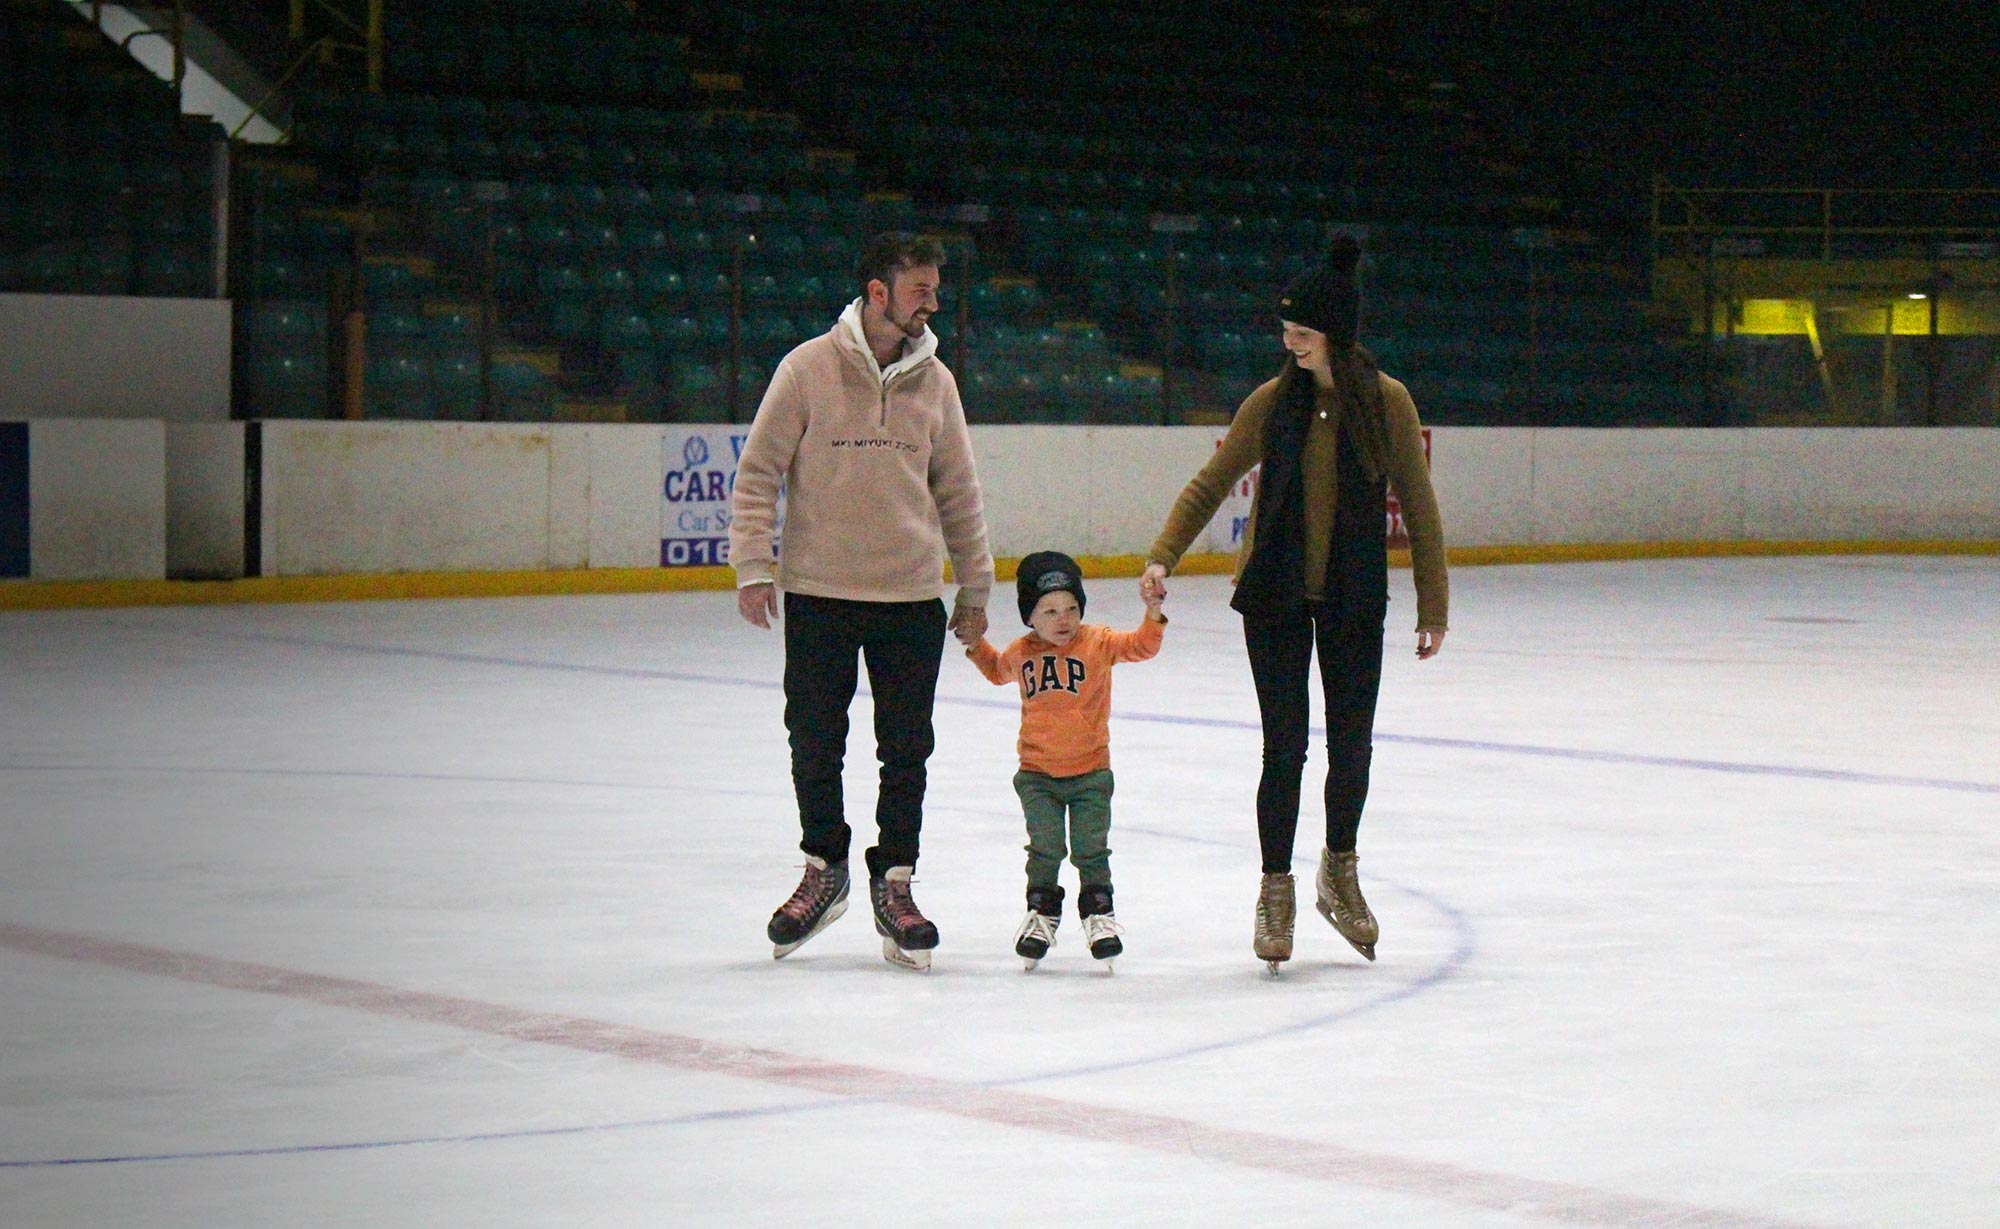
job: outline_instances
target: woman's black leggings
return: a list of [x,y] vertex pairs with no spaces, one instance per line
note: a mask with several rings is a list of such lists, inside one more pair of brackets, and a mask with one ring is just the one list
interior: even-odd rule
[[1279,616],[1245,616],[1245,636],[1263,727],[1263,769],[1257,797],[1257,816],[1264,873],[1285,873],[1290,871],[1299,813],[1301,782],[1309,740],[1309,672],[1316,644],[1325,699],[1329,767],[1325,786],[1326,844],[1336,852],[1353,851],[1368,789],[1374,715],[1381,676],[1384,612],[1379,609],[1344,620],[1327,607],[1301,606],[1296,613]]

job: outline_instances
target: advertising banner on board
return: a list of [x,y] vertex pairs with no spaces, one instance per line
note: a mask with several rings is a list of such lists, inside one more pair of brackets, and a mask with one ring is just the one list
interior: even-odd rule
[[[743,424],[668,425],[663,431],[664,477],[661,529],[661,566],[669,567],[728,565],[728,540],[731,501],[738,458],[748,437],[749,427]],[[778,509],[778,527],[782,531],[785,501],[781,491]]]

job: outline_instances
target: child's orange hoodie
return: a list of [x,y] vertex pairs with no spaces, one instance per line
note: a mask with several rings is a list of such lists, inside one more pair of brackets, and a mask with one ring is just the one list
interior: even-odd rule
[[1108,722],[1113,664],[1151,659],[1161,647],[1166,619],[1147,617],[1134,632],[1119,632],[1103,625],[1083,624],[1070,644],[1059,649],[1032,632],[997,652],[983,639],[967,650],[968,657],[996,686],[1017,680],[1023,700],[1018,755],[1023,769],[1055,777],[1070,777],[1110,767]]

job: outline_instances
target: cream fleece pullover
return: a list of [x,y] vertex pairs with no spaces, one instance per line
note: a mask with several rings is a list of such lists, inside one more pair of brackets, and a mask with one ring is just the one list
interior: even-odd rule
[[[929,330],[883,371],[860,333],[858,300],[829,332],[797,347],[780,362],[754,420],[737,469],[732,501],[730,552],[740,585],[774,580],[787,591],[829,598],[880,602],[928,600],[942,596],[944,557],[948,551],[959,587],[957,606],[985,608],[994,576],[974,458],[955,379],[935,354],[938,340]],[[781,552],[775,542],[775,507],[781,483],[788,501]]]

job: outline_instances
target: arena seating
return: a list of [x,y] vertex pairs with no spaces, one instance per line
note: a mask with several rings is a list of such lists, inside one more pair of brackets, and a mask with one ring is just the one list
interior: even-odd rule
[[[1500,132],[1392,51],[1394,16],[1362,6],[1246,18],[1193,7],[1027,1],[1007,13],[807,0],[672,6],[611,0],[443,0],[390,9],[384,93],[322,73],[291,101],[292,140],[277,149],[237,148],[232,176],[231,297],[238,303],[238,412],[254,417],[337,413],[351,335],[365,337],[360,407],[368,416],[677,419],[747,418],[781,355],[825,327],[854,292],[850,261],[862,236],[892,226],[944,234],[952,251],[944,305],[934,321],[976,421],[1217,422],[1278,362],[1271,302],[1338,227],[1366,238],[1364,337],[1435,422],[1679,421],[1690,412],[1692,380],[1644,318],[1638,256],[1564,222],[1562,204],[1522,169]],[[202,129],[172,115],[170,93],[48,0],[37,23],[11,23],[5,46],[22,106],[9,111],[8,287],[199,294],[215,263],[199,225],[209,208]],[[862,15],[911,30],[900,40],[848,37]]]
[[48,294],[204,296],[215,294],[215,144],[223,136],[213,124],[180,117],[172,91],[106,39],[49,0],[7,0],[0,37],[0,153],[0,290]]
[[[946,223],[975,206],[986,263],[1035,278],[1044,319],[1096,322],[1123,371],[1165,368],[1174,375],[1171,414],[1223,412],[1278,364],[1272,305],[1277,289],[1317,255],[1332,223],[1366,236],[1369,298],[1364,335],[1407,378],[1437,422],[1677,421],[1693,410],[1686,356],[1660,343],[1636,305],[1645,298],[1639,256],[1563,225],[1561,202],[1536,189],[1504,138],[1393,51],[1395,15],[1364,6],[1256,13],[1117,2],[1087,6],[1028,0],[999,20],[968,10],[870,9],[923,32],[909,39],[844,38],[863,13],[835,0],[748,4],[724,0],[691,17],[696,42],[722,49],[799,113],[820,115],[876,174],[908,187]],[[1120,383],[1076,379],[1056,347],[973,347],[973,386],[1017,390],[1028,405]],[[1120,411],[1100,398],[1082,416],[1116,421]]]

